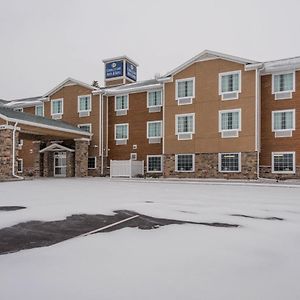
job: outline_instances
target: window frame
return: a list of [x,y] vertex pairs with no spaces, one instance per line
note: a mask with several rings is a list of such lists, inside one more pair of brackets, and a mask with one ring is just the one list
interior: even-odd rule
[[[283,152],[272,152],[272,162],[271,160],[272,167],[271,165],[272,173],[275,174],[295,174],[296,172],[296,152],[294,151],[287,151]],[[283,155],[285,154],[293,154],[293,171],[275,171],[274,168],[274,157],[279,155]]]
[[[51,116],[63,115],[64,111],[64,98],[59,98],[55,99],[51,99]],[[61,112],[59,113],[53,113],[53,104],[54,102],[58,102],[59,100],[62,104],[61,105]]]
[[[272,111],[272,132],[285,131],[294,131],[296,128],[296,109],[288,109],[284,110],[280,110]],[[289,129],[276,129],[274,128],[275,122],[274,124],[275,118],[275,114],[278,113],[284,113],[286,112],[293,112],[293,128]]]
[[95,156],[92,157],[88,157],[88,161],[90,159],[94,159],[94,168],[90,168],[88,163],[88,170],[93,170],[97,169],[97,157]]
[[[40,116],[44,117],[44,103],[37,105],[35,105],[35,114],[36,116]],[[37,107],[42,107],[42,115],[38,115],[37,112]]]
[[[114,137],[115,141],[120,141],[127,140],[128,142],[129,138],[129,123],[118,123],[120,124],[115,124],[114,127]],[[117,126],[123,126],[126,125],[127,127],[127,138],[118,138],[117,140],[116,136],[117,130],[116,131]]]
[[80,128],[83,126],[89,126],[90,128],[89,134],[90,133],[92,133],[92,123],[84,123],[82,124],[78,124],[77,127]]
[[[162,91],[161,89],[156,89],[158,90],[153,90],[147,91],[147,108],[152,108],[161,107],[163,106]],[[161,96],[161,104],[159,105],[149,105],[149,94],[153,92],[160,92]]]
[[[219,73],[219,95],[221,96],[225,94],[234,93],[234,92],[238,93],[238,96],[241,92],[242,88],[242,71],[240,70],[234,70],[236,71],[231,71]],[[238,74],[239,76],[239,89],[235,91],[226,92],[222,92],[222,77],[230,75],[235,75],[233,74]],[[237,100],[239,97],[236,98],[224,99],[221,100],[224,101]]]
[[[24,162],[22,158],[17,158],[17,163],[18,161],[17,168],[17,173],[23,173],[24,165],[23,166]],[[20,161],[21,169],[22,170],[19,170],[19,163]]]
[[[187,113],[185,114],[176,114],[175,117],[175,135],[184,134],[195,134],[195,113]],[[181,117],[185,117],[187,116],[193,116],[193,130],[190,132],[178,132],[178,118]]]
[[[241,152],[222,152],[218,154],[218,171],[221,173],[240,173],[241,171]],[[233,170],[222,170],[222,155],[235,155],[238,154],[238,169],[237,171]]]
[[[129,94],[121,94],[119,95],[115,95],[114,98],[115,102],[114,100],[115,107],[113,108],[115,108],[115,112],[122,111],[128,111],[129,109]],[[127,100],[127,108],[117,109],[117,97],[123,97],[126,96]]]
[[[195,154],[193,153],[184,153],[186,154],[181,153],[179,154],[175,154],[175,172],[184,173],[191,173],[195,172]],[[178,156],[182,156],[180,155],[191,155],[192,157],[192,170],[178,170]]]
[[[162,134],[163,130],[162,127],[163,123],[162,120],[156,120],[152,121],[147,121],[147,139],[154,138],[162,138]],[[160,136],[154,137],[150,137],[149,134],[149,124],[151,124],[152,123],[160,123],[161,128],[160,132]]]
[[[181,99],[187,99],[189,98],[194,99],[195,97],[195,77],[191,77],[187,78],[177,79],[175,82],[175,97],[176,101],[180,100]],[[180,97],[178,97],[178,83],[180,82],[184,82],[186,81],[192,81],[193,83],[193,90],[192,88],[193,93],[192,96]]]
[[[291,93],[295,92],[296,88],[296,72],[294,71],[286,72],[286,71],[284,72],[280,72],[272,73],[272,94],[276,94],[285,93],[291,92]],[[288,74],[293,74],[293,88],[292,90],[280,91],[275,92],[275,76],[283,75],[287,75]],[[285,99],[279,99],[282,100],[287,100]]]
[[[223,132],[238,131],[242,131],[242,109],[240,108],[236,109],[233,109],[219,110],[219,132]],[[222,114],[225,113],[230,113],[232,112],[239,112],[239,128],[237,129],[222,129]]]
[[[80,95],[76,98],[79,98],[77,99],[78,113],[87,112],[91,112],[92,110],[92,95],[90,94],[86,94],[88,95]],[[80,101],[82,97],[87,97],[89,98],[90,108],[91,109],[85,110],[80,110]]]
[[[147,173],[163,173],[163,155],[147,155]],[[149,158],[153,158],[151,157],[159,157],[160,159],[160,171],[150,171],[149,168]]]

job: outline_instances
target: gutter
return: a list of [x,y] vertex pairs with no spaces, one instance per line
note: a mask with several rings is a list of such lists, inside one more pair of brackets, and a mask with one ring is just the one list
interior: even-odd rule
[[13,133],[12,150],[12,176],[19,179],[24,180],[24,177],[18,176],[20,175],[15,174],[15,167],[16,151],[16,146],[15,148],[16,140],[16,133],[18,122],[16,122],[13,128]]

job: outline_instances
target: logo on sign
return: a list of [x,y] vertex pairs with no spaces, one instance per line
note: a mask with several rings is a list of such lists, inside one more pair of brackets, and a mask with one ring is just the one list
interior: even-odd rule
[[126,62],[126,76],[134,81],[136,81],[137,77],[137,71],[136,66],[128,62]]
[[123,62],[121,59],[120,61],[116,61],[109,63],[106,64],[106,79],[112,78],[119,77],[123,76]]

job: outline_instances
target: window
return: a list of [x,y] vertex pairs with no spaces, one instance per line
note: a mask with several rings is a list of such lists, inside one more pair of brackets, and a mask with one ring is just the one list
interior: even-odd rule
[[87,132],[92,133],[92,125],[90,124],[78,124],[78,128],[79,128]]
[[195,131],[195,114],[193,113],[189,114],[185,114],[177,115],[175,116],[176,120],[175,121],[176,131],[176,135],[178,135],[178,139],[192,139],[192,135]]
[[91,96],[89,95],[82,95],[84,96],[79,96],[78,99],[78,112],[90,112],[91,110]]
[[241,131],[241,109],[236,109],[234,110],[227,110],[219,111],[219,130],[222,134],[222,138],[237,137],[238,137],[238,132]]
[[194,154],[177,154],[179,155],[175,155],[175,158],[176,172],[194,172],[194,161],[195,157]]
[[96,169],[96,157],[89,157],[88,160],[88,169]]
[[161,138],[162,136],[162,121],[151,121],[147,122],[147,138]]
[[115,127],[115,140],[127,140],[128,138],[128,124],[116,124]]
[[36,105],[35,108],[35,115],[40,116],[44,116],[44,105],[42,104],[40,105]]
[[23,108],[14,108],[14,111],[23,112]]
[[160,155],[148,155],[147,158],[147,172],[150,173],[157,173],[162,172],[162,156]]
[[195,96],[195,78],[187,78],[189,79],[184,79],[176,80],[176,100],[178,101],[178,105],[192,104],[192,100]]
[[51,115],[53,116],[58,115],[62,115],[63,113],[63,99],[53,99],[55,100],[51,100]]
[[137,160],[137,153],[131,153],[130,156],[130,160]]
[[273,152],[272,155],[272,172],[275,173],[287,173],[287,174],[291,173],[295,173],[295,152]]
[[275,131],[294,130],[295,130],[295,110],[286,110],[282,111],[273,111],[272,114],[272,130]]
[[23,159],[17,159],[17,172],[19,173],[23,173]]
[[129,110],[128,109],[128,95],[122,95],[118,96],[115,96],[115,111]]
[[219,172],[240,172],[241,166],[241,154],[239,153],[220,153],[219,156]]
[[292,92],[295,92],[295,72],[289,72],[291,73],[273,74],[272,79],[272,93],[275,94],[275,100],[291,99],[292,97]]
[[147,102],[147,106],[148,108],[153,107],[158,107],[162,106],[162,94],[161,90],[157,91],[149,91],[148,93]]
[[219,95],[222,95],[222,100],[229,100],[238,99],[238,95],[241,91],[241,71],[235,71],[233,72],[220,73],[219,76]]

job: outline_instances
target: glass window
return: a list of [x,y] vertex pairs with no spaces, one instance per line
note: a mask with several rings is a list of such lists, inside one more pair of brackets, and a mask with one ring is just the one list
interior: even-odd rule
[[240,168],[240,154],[238,153],[222,153],[221,155],[220,153],[220,158],[219,165],[220,163],[219,170],[222,172],[239,172]]
[[115,125],[115,139],[117,140],[128,139],[128,124],[119,124]]
[[183,98],[190,97],[194,97],[194,81],[193,79],[189,79],[187,80],[183,80],[177,81],[177,98]]
[[194,131],[194,114],[190,114],[192,115],[178,115],[176,116],[177,120],[177,133],[193,133]]
[[240,73],[238,72],[234,72],[236,73],[221,75],[221,93],[226,93],[239,91],[240,89]]
[[42,105],[38,105],[36,106],[35,107],[35,115],[40,116],[44,116],[44,106]]
[[154,155],[152,156],[148,156],[147,159],[147,168],[148,172],[162,172],[162,156],[158,155]]
[[162,104],[162,92],[160,91],[152,91],[148,92],[148,107],[152,107],[161,106]]
[[118,110],[127,110],[128,108],[128,97],[127,95],[124,95],[120,96],[116,96],[115,99],[115,108],[116,112]]
[[88,169],[95,169],[96,167],[96,157],[89,157],[88,160]]
[[273,156],[273,172],[287,172],[289,173],[294,172],[294,153],[274,153]]
[[63,112],[63,103],[62,99],[58,99],[56,100],[52,100],[51,104],[52,106],[52,115],[57,114],[62,114]]
[[22,173],[23,171],[23,159],[17,159],[17,171],[18,173]]
[[290,73],[286,74],[282,74],[274,75],[274,80],[273,82],[274,86],[273,88],[275,93],[279,92],[292,91],[294,90],[294,73]]
[[294,111],[280,111],[276,112],[273,112],[273,130],[277,131],[278,130],[283,130],[294,129]]
[[162,134],[162,122],[160,121],[155,121],[151,122],[148,122],[147,125],[148,125],[147,132],[148,138],[161,138]]
[[230,111],[226,112],[221,112],[221,130],[239,130],[240,128],[240,111]]
[[194,155],[192,154],[180,154],[176,155],[176,171],[181,172],[193,172],[194,170]]
[[91,98],[88,94],[88,96],[79,96],[79,112],[87,111],[91,111]]
[[79,124],[78,127],[83,130],[87,132],[91,133],[91,124]]

